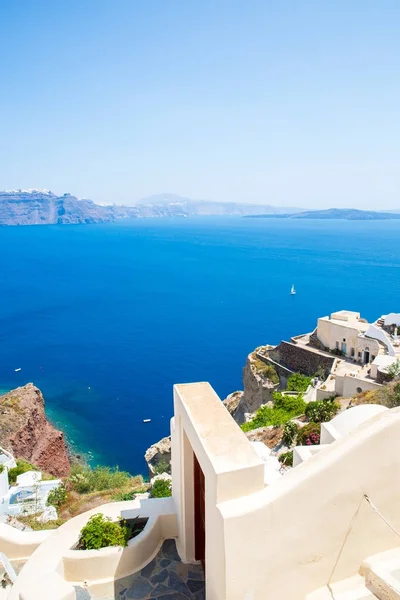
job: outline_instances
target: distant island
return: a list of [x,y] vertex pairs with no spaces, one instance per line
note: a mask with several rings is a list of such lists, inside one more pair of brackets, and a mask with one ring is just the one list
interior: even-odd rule
[[150,196],[133,205],[98,204],[88,199],[80,199],[68,193],[60,196],[48,190],[42,189],[20,189],[0,192],[0,225],[6,226],[27,225],[105,223],[126,219],[210,216],[233,216],[255,218],[310,219],[384,220],[391,219],[400,219],[400,212],[384,212],[349,209],[307,210],[296,207],[278,207],[271,205],[265,205],[203,200],[195,200],[173,194],[162,194]]
[[294,219],[309,219],[332,220],[336,219],[347,220],[383,220],[400,219],[400,212],[383,212],[353,209],[340,209],[332,208],[332,209],[297,212],[296,213],[274,214],[245,215],[250,218],[271,218]]
[[164,194],[148,197],[136,204],[130,205],[119,205],[115,204],[103,205],[98,204],[88,199],[80,199],[68,193],[59,196],[48,190],[42,189],[21,189],[0,192],[0,224],[9,226],[20,225],[103,223],[126,219],[157,217],[226,216],[249,216],[259,214],[289,214],[298,212],[300,208],[288,207],[277,207],[266,205],[215,202],[204,200],[195,200],[171,194]]

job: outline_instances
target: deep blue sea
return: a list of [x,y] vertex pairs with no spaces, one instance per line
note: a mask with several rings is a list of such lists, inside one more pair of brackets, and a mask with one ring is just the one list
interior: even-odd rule
[[[134,473],[146,471],[143,455],[149,445],[169,433],[169,420],[172,414],[172,385],[177,382],[209,381],[221,397],[241,387],[242,368],[247,354],[257,346],[314,329],[318,317],[340,309],[359,310],[368,320],[400,308],[400,222],[305,221],[272,219],[200,218],[196,219],[149,219],[100,225],[20,227],[0,228],[0,389],[6,390],[32,381],[44,392],[48,415],[56,425],[62,428],[75,449],[88,455],[94,463],[117,465]],[[298,295],[288,295],[293,282]]]

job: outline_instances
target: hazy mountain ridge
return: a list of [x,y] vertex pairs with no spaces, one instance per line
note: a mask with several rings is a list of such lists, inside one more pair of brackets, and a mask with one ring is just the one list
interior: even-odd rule
[[305,209],[297,207],[280,207],[269,205],[253,204],[230,202],[220,202],[201,199],[197,200],[192,199],[173,194],[158,194],[144,198],[138,202],[137,207],[148,206],[163,208],[169,207],[170,210],[177,211],[181,210],[186,216],[199,215],[222,215],[239,216],[265,214],[279,214],[283,213],[288,214],[297,213]]
[[345,220],[393,220],[400,219],[400,211],[395,211],[391,212],[363,210],[357,209],[342,209],[332,208],[332,209],[308,211],[305,211],[292,214],[279,214],[273,215],[269,214],[255,215],[246,215],[250,218],[272,218],[295,219],[309,219],[332,220],[336,219]]

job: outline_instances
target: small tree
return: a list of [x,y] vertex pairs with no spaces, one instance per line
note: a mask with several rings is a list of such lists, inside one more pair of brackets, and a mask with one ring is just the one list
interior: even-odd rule
[[391,380],[396,380],[400,378],[400,360],[398,359],[390,365],[387,369],[387,372]]
[[282,438],[285,445],[289,447],[295,442],[298,432],[299,428],[297,424],[292,421],[288,421],[284,426],[283,434],[283,438]]
[[67,496],[67,491],[64,485],[61,484],[49,492],[47,500],[47,505],[50,506],[58,507],[66,502]]

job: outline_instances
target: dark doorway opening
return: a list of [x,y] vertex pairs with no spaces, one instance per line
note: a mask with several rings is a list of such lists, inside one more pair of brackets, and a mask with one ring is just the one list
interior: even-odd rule
[[201,562],[205,570],[205,477],[196,456],[194,455],[194,523],[195,559]]

